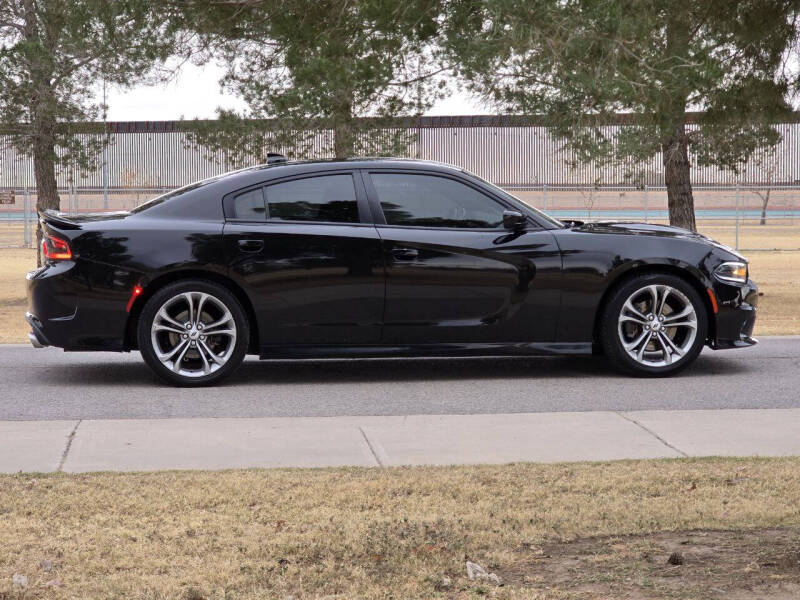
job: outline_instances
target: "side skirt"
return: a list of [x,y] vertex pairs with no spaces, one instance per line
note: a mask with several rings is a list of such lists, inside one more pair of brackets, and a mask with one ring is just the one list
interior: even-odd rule
[[260,359],[297,358],[354,358],[387,357],[426,357],[513,356],[557,355],[572,354],[579,355],[592,354],[593,346],[591,342],[579,343],[567,343],[547,342],[549,343],[445,344],[390,345],[365,345],[355,346],[333,345],[302,345],[298,346],[276,345],[261,346]]

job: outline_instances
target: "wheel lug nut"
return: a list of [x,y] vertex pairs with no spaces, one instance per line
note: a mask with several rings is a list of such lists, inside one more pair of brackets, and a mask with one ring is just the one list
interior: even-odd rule
[[651,314],[652,315],[648,315],[648,320],[651,320],[651,322],[654,318],[655,317]]
[[185,325],[186,330],[187,329],[191,329],[191,323],[187,322]]
[[199,339],[201,340],[205,340],[205,336],[203,335],[201,335]]
[[197,327],[198,330],[202,330],[203,329],[203,325],[202,324],[198,324]]
[[188,334],[184,334],[181,336],[185,339],[188,339]]

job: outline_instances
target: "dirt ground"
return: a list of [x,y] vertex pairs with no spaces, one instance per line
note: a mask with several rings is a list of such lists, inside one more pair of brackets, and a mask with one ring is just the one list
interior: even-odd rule
[[649,535],[609,536],[546,544],[531,548],[531,553],[515,565],[499,572],[510,585],[534,588],[546,586],[557,589],[562,587],[588,598],[623,598],[631,600],[662,597],[673,598],[706,598],[762,600],[800,599],[800,528],[743,530],[698,530],[674,532],[661,532]]
[[[538,465],[454,467],[295,469],[135,474],[31,475],[0,476],[0,599],[60,599],[204,600],[429,598],[568,599],[796,599],[800,585],[800,459],[723,459],[719,458]],[[467,559],[498,575],[500,582],[467,578]],[[27,576],[28,590],[13,589],[13,574]]]

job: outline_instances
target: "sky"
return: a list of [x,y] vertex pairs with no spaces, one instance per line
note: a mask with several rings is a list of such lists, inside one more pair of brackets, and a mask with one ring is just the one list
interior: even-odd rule
[[[164,85],[150,86],[142,86],[126,89],[109,88],[108,93],[108,121],[152,121],[186,119],[200,119],[215,118],[217,107],[241,110],[245,108],[244,103],[235,96],[221,92],[218,82],[223,72],[221,68],[213,64],[199,66],[185,64],[176,78]],[[437,103],[425,114],[432,115],[462,115],[491,114],[491,110],[481,104],[479,100],[463,92],[455,91],[451,96]]]

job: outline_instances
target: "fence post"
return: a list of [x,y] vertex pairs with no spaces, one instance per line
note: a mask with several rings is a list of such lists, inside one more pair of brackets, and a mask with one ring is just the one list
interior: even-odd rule
[[646,224],[648,221],[648,187],[645,183],[644,188],[644,220]]
[[109,208],[109,200],[108,177],[107,152],[107,140],[106,140],[103,147],[102,180],[103,187],[104,209],[107,211]]
[[739,212],[739,190],[740,186],[738,181],[735,188],[735,249],[738,250],[739,248],[739,221],[740,217]]
[[27,185],[23,192],[23,224],[24,246],[27,248],[31,247],[30,215],[30,199],[28,193]]
[[545,211],[547,210],[547,184],[544,184],[542,188],[542,210]]

